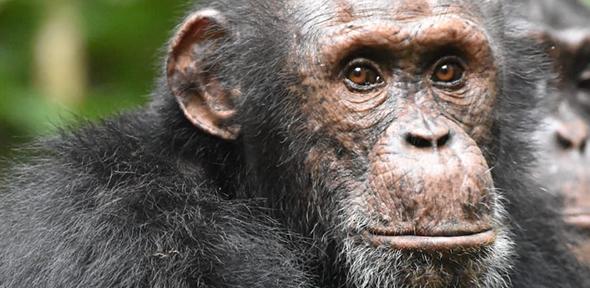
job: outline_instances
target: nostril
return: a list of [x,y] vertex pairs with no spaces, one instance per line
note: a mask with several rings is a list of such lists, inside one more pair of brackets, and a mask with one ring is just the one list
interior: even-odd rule
[[450,134],[448,133],[438,139],[436,142],[436,146],[439,147],[441,147],[446,146],[450,139]]
[[556,137],[557,143],[561,149],[566,150],[571,150],[574,146],[574,142],[562,135],[562,133],[556,133]]
[[447,145],[450,140],[450,134],[446,133],[439,137],[427,137],[413,133],[408,133],[405,137],[405,141],[411,145],[417,148],[426,148],[443,147]]
[[587,124],[578,118],[577,120],[568,122],[561,123],[557,128],[554,133],[555,137],[558,147],[564,151],[569,152],[573,152],[582,154],[586,154],[586,149],[587,143],[589,139],[589,128]]
[[433,144],[431,140],[417,135],[414,135],[410,133],[408,133],[405,138],[406,142],[415,147],[420,148],[428,148],[433,147]]

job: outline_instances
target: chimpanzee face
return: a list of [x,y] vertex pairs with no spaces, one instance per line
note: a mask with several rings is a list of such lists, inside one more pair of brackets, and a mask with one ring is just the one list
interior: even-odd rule
[[541,157],[542,161],[538,172],[541,182],[552,192],[564,197],[565,202],[564,219],[570,224],[583,230],[590,230],[590,151],[587,144],[590,134],[590,31],[585,29],[547,30],[542,35],[542,41],[546,46],[549,54],[553,61],[557,77],[549,82],[550,90],[547,101],[549,112],[544,119],[544,125],[536,135],[542,149]]
[[[462,283],[475,283],[476,279],[497,279],[502,277],[480,277],[484,274],[495,274],[494,267],[485,265],[505,256],[499,247],[509,245],[499,224],[501,209],[483,147],[491,142],[494,108],[499,90],[497,82],[501,72],[492,41],[479,16],[466,5],[448,4],[437,1],[334,1],[325,7],[316,7],[308,0],[297,7],[303,23],[295,37],[290,66],[302,81],[291,91],[298,91],[309,134],[319,139],[307,155],[306,166],[312,176],[317,196],[332,199],[338,205],[321,210],[333,211],[326,228],[344,243],[343,256],[351,267],[356,285],[371,285],[377,282],[398,283],[391,271],[426,275],[419,277],[408,277],[417,283],[404,283],[419,286],[426,283],[434,283],[433,287],[448,287],[460,278]],[[374,267],[363,267],[370,262]]]
[[[460,1],[305,1],[291,1],[280,15],[287,14],[288,39],[286,59],[271,59],[272,64],[282,63],[282,70],[277,72],[259,63],[247,67],[262,74],[244,76],[234,90],[219,78],[216,67],[204,65],[208,60],[199,55],[215,54],[228,34],[239,39],[243,34],[233,34],[216,11],[205,11],[189,19],[172,45],[168,68],[169,84],[189,120],[208,133],[243,145],[249,166],[266,186],[254,190],[266,191],[270,204],[286,215],[286,221],[307,233],[320,233],[318,246],[327,243],[339,269],[345,269],[350,285],[358,287],[504,287],[506,271],[512,248],[502,221],[502,209],[487,155],[494,140],[495,108],[501,94],[503,71],[502,48],[492,25],[485,22],[484,12],[473,3]],[[273,103],[255,103],[238,110],[234,102],[249,101],[266,92]],[[273,94],[282,84],[287,92]],[[483,6],[492,9],[491,0]]]

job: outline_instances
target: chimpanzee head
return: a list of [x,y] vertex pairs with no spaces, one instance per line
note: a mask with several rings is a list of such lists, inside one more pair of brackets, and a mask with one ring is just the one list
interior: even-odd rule
[[508,80],[509,65],[526,65],[527,57],[508,65],[509,43],[502,34],[501,10],[496,1],[305,1],[254,1],[248,5],[218,1],[188,17],[171,43],[167,69],[168,84],[188,119],[200,129],[233,145],[246,172],[227,176],[247,179],[248,188],[240,187],[244,193],[234,197],[265,197],[280,219],[293,230],[313,237],[314,247],[324,250],[320,257],[330,269],[346,271],[347,281],[355,287],[503,287],[512,244],[502,217],[503,211],[499,193],[508,180],[501,180],[502,175],[519,174],[519,170],[493,172],[506,150],[519,149],[523,155],[509,155],[514,163],[520,162],[527,149],[512,136],[513,129],[527,117],[529,88],[515,89]]
[[[563,216],[566,222],[580,231],[590,234],[590,160],[588,144],[590,133],[590,30],[583,28],[572,28],[556,29],[545,27],[534,32],[536,36],[545,46],[554,66],[555,77],[550,79],[544,89],[548,92],[545,106],[548,110],[544,118],[544,124],[536,136],[540,144],[541,162],[537,173],[541,183],[545,185],[549,191],[563,198],[565,206]],[[585,240],[586,244],[582,244],[582,251],[578,254],[589,260],[587,255],[590,250],[590,241]]]

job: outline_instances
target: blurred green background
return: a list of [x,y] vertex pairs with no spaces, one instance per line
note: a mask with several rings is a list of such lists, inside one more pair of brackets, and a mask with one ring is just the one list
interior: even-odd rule
[[0,158],[10,153],[10,147],[16,147],[36,136],[50,134],[58,127],[81,118],[96,119],[146,102],[160,64],[161,50],[171,31],[190,1],[184,0],[0,0]]
[[36,136],[52,133],[57,127],[80,118],[94,119],[136,106],[147,101],[161,62],[162,50],[167,39],[190,1],[184,0],[94,0],[89,1],[73,0],[0,0],[0,157],[8,155],[12,149]]

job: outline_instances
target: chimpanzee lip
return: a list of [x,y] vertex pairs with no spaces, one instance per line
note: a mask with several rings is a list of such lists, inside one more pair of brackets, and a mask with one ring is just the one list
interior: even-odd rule
[[565,211],[564,216],[565,222],[569,225],[582,229],[590,229],[590,211],[586,210],[582,211]]
[[496,241],[497,234],[494,229],[490,229],[484,231],[467,234],[449,236],[395,235],[389,235],[373,234],[367,231],[362,235],[372,244],[376,246],[388,246],[393,249],[400,250],[431,251],[477,249],[492,245]]

